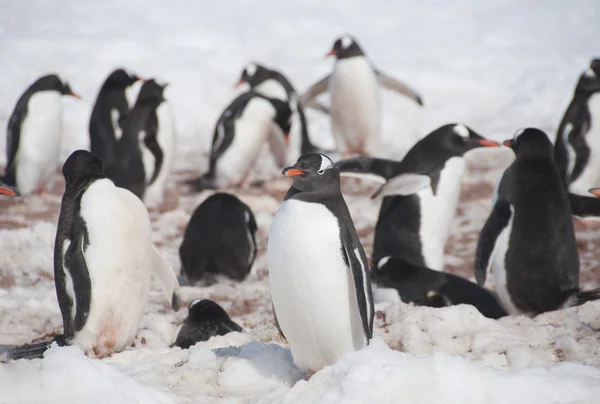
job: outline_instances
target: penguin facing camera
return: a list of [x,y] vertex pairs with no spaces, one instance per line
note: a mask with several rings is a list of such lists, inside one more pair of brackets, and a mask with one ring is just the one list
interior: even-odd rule
[[209,284],[214,282],[214,275],[223,274],[234,280],[243,281],[249,273],[256,257],[257,249],[256,239],[257,225],[253,214],[250,208],[233,195],[225,193],[215,193],[198,206],[192,215],[186,229],[179,251],[183,271],[191,284],[196,284],[205,279]]
[[63,81],[55,74],[49,74],[39,78],[28,87],[18,100],[8,121],[7,132],[6,165],[3,180],[6,184],[18,188],[22,195],[28,195],[34,193],[41,193],[59,164],[60,152],[63,133],[61,96],[66,95],[81,98],[73,92],[68,83]]
[[184,322],[177,330],[175,336],[175,341],[170,347],[176,346],[186,350],[198,342],[208,341],[212,336],[222,336],[232,332],[243,332],[243,328],[231,320],[229,316],[222,307],[212,300],[204,299],[197,299],[191,302],[188,315]]
[[316,372],[326,366],[334,364],[343,354],[361,349],[367,345],[372,337],[374,309],[367,258],[358,237],[347,206],[341,193],[339,172],[332,161],[325,155],[316,153],[302,155],[294,165],[283,170],[284,175],[294,180],[275,216],[271,226],[267,252],[270,288],[276,324],[280,332],[288,341],[295,364],[308,373]]

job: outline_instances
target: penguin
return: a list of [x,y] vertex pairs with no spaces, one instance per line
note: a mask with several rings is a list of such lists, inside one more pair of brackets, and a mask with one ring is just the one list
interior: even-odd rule
[[[466,160],[463,155],[473,149],[484,147],[499,147],[500,144],[484,138],[463,124],[447,124],[438,128],[416,143],[401,161],[395,161],[375,158],[357,157],[337,162],[337,166],[343,176],[354,176],[377,181],[383,184],[375,195],[383,197],[375,232],[372,260],[378,261],[393,250],[395,256],[413,265],[443,272],[444,260],[444,249],[458,205],[463,176],[466,168]],[[406,178],[414,178],[422,180],[422,186],[417,187],[418,181],[407,188]]]
[[7,141],[6,158],[7,162],[3,180],[6,184],[17,187],[23,195],[29,195],[35,192],[41,193],[48,180],[59,164],[62,133],[62,115],[61,96],[66,94],[80,99],[80,96],[74,93],[67,82],[63,82],[57,74],[49,74],[41,77],[28,87],[17,102],[7,124]]
[[254,91],[258,92],[266,96],[284,101],[289,103],[292,110],[292,122],[290,136],[290,143],[291,149],[288,153],[288,157],[296,161],[299,155],[319,151],[319,149],[311,143],[308,133],[308,126],[304,111],[304,107],[299,103],[299,95],[288,79],[283,74],[278,71],[270,69],[258,63],[251,62],[244,67],[239,81],[236,85],[236,87],[246,84]]
[[335,41],[332,50],[325,56],[336,56],[335,68],[332,73],[311,86],[301,97],[301,103],[308,106],[315,97],[329,89],[331,100],[331,116],[332,130],[338,150],[346,157],[352,154],[369,155],[376,153],[379,145],[380,131],[380,112],[379,85],[403,94],[418,104],[423,105],[421,97],[405,84],[383,73],[375,68],[369,60],[355,38],[349,35],[344,35]]
[[182,268],[191,284],[195,284],[206,278],[209,283],[214,283],[214,275],[223,274],[234,280],[240,281],[244,280],[250,271],[256,257],[257,249],[256,239],[257,225],[253,214],[250,208],[233,195],[225,193],[215,193],[198,206],[192,215],[186,229],[179,251]]
[[588,70],[581,75],[577,84],[571,101],[560,123],[557,133],[554,152],[557,165],[564,184],[570,192],[586,196],[588,189],[600,183],[600,59],[593,59]]
[[382,287],[396,289],[401,299],[406,303],[411,302],[421,306],[440,307],[462,304],[472,305],[483,315],[488,318],[497,319],[507,315],[497,297],[490,291],[462,277],[437,271],[424,267],[420,267],[409,263],[392,255],[388,255],[374,262],[372,276],[375,283]]
[[19,191],[14,187],[8,185],[0,181],[0,194],[3,195],[11,197],[19,197],[20,195]]
[[197,299],[191,302],[189,309],[189,313],[183,324],[176,330],[175,341],[170,347],[176,346],[186,350],[198,342],[207,341],[212,337],[225,335],[231,332],[243,332],[243,328],[231,320],[229,316],[222,307],[212,300],[204,299]]
[[[243,185],[251,169],[258,157],[264,142],[268,139],[271,144],[280,143],[279,149],[284,148],[290,132],[292,111],[288,103],[278,99],[270,98],[254,91],[250,91],[241,94],[225,109],[216,124],[212,142],[210,158],[209,171],[200,178],[187,182],[196,192],[206,189],[226,188]],[[273,121],[277,126],[279,134],[275,137],[272,130]]]
[[90,147],[90,151],[102,160],[105,170],[115,164],[116,143],[121,137],[124,124],[127,115],[129,111],[129,104],[126,95],[126,90],[136,82],[142,80],[140,77],[135,74],[128,72],[122,68],[119,68],[110,73],[102,85],[97,96],[91,115],[89,123]]
[[153,80],[147,80],[141,87],[134,105],[124,122],[123,133],[117,143],[116,152],[116,163],[114,167],[107,167],[106,174],[116,185],[127,189],[143,200],[148,186],[154,183],[163,169],[165,155],[158,140],[158,120],[157,110],[160,104],[165,101],[163,94],[164,86],[159,85]]
[[[496,202],[480,234],[476,251],[474,270],[478,285],[484,285],[488,270],[492,272],[497,293],[508,314],[532,316],[545,312],[569,307],[600,298],[600,290],[582,291],[579,287],[579,258],[572,219],[572,206],[575,202],[593,198],[567,193],[554,158],[553,144],[544,132],[535,128],[526,128],[516,132],[514,138],[503,143],[514,151],[516,159],[504,172],[499,183]],[[581,202],[578,206],[585,207],[586,203]]]
[[336,362],[343,354],[361,349],[367,345],[372,337],[374,308],[367,258],[358,237],[347,206],[341,193],[339,172],[330,158],[320,152],[302,155],[294,165],[283,170],[283,175],[292,178],[293,182],[273,220],[270,230],[267,253],[270,288],[276,324],[288,342],[296,366],[310,374]]
[[40,357],[54,340],[60,345],[77,345],[88,355],[101,357],[124,349],[131,344],[136,335],[149,295],[152,276],[159,282],[172,308],[177,312],[180,304],[180,295],[178,281],[168,262],[162,257],[152,242],[152,230],[148,212],[142,202],[129,191],[115,186],[105,175],[99,158],[84,149],[72,153],[63,166],[66,188],[62,199],[54,250],[54,271],[56,291],[63,322],[63,333],[52,340],[13,349],[11,359]]

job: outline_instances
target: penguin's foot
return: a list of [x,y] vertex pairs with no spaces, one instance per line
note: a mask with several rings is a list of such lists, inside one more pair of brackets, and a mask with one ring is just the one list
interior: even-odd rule
[[189,186],[193,191],[198,192],[205,190],[218,189],[214,181],[214,178],[204,175],[194,180],[186,181],[185,184]]
[[316,372],[311,370],[307,370],[305,373],[305,377],[304,380],[308,381]]

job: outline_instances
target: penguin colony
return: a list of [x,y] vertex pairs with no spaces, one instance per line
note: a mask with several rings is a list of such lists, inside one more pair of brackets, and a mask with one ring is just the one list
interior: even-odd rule
[[[47,340],[10,348],[6,360],[39,358],[52,343],[78,346],[91,356],[101,357],[127,349],[137,334],[153,278],[161,288],[168,305],[174,310],[181,308],[180,285],[243,281],[250,274],[259,250],[257,221],[250,207],[226,190],[262,186],[247,183],[264,145],[290,184],[270,227],[266,256],[275,327],[288,343],[296,366],[310,375],[334,363],[344,354],[364,348],[373,337],[374,307],[372,283],[395,290],[403,301],[435,308],[464,303],[476,307],[484,316],[495,319],[508,315],[532,316],[600,299],[600,290],[579,289],[579,260],[572,217],[600,217],[600,85],[600,59],[593,59],[577,83],[573,97],[560,123],[554,144],[539,128],[520,129],[501,144],[487,139],[462,122],[443,125],[416,142],[401,161],[380,158],[380,86],[396,91],[423,107],[423,99],[413,88],[375,68],[356,39],[345,34],[336,39],[328,55],[337,58],[332,72],[300,94],[281,72],[253,61],[243,67],[237,87],[246,86],[223,110],[214,127],[207,166],[199,177],[186,180],[187,192],[214,190],[192,213],[179,250],[183,278],[179,278],[153,243],[149,210],[161,212],[176,156],[176,125],[166,94],[167,83],[119,68],[111,72],[100,87],[89,122],[90,149],[74,151],[63,163],[59,159],[62,142],[61,95],[79,97],[62,78],[53,73],[33,81],[16,103],[6,129],[6,165],[0,186],[1,198],[40,195],[60,165],[65,182],[54,249],[54,281],[63,323],[63,332]],[[502,147],[510,147],[516,158],[499,178],[491,211],[478,239],[473,275],[476,282],[445,272],[444,251],[457,209],[467,152]],[[243,331],[217,302],[202,298],[189,302],[188,317],[176,330],[172,345],[186,349],[213,336]],[[380,201],[372,252],[363,249],[341,189],[342,177],[355,177],[379,184],[371,197]],[[329,115],[336,150],[323,150],[309,137],[308,107]],[[331,102],[325,106],[316,98],[328,90]],[[493,279],[494,290],[483,287],[488,277]]]

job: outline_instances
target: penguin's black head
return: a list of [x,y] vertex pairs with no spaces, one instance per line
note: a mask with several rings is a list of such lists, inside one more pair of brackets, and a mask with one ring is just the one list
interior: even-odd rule
[[338,59],[342,59],[365,55],[355,38],[347,34],[342,36],[335,41],[333,46],[329,53],[325,57],[334,56]]
[[593,59],[590,63],[589,67],[580,77],[575,90],[575,96],[578,96],[586,98],[595,93],[600,92],[600,59]]
[[590,69],[594,72],[596,77],[599,78],[600,78],[600,58],[594,58],[590,63]]
[[273,71],[255,62],[251,62],[246,65],[243,70],[239,81],[235,87],[238,87],[246,83],[252,88],[253,88],[268,79],[271,78]]
[[108,86],[120,88],[125,88],[130,86],[136,82],[142,80],[140,77],[132,73],[128,72],[124,68],[120,68],[113,71],[108,77],[105,82],[105,85]]
[[162,84],[158,84],[155,79],[150,79],[146,81],[141,87],[136,101],[136,105],[150,104],[154,104],[158,105],[162,102],[166,101],[163,94],[164,90],[168,85],[168,83]]
[[190,303],[188,317],[192,321],[197,321],[204,320],[208,318],[212,318],[213,319],[218,318],[225,319],[229,319],[228,315],[222,307],[214,301],[206,299],[196,299]]
[[67,186],[72,183],[93,178],[105,178],[105,175],[103,171],[103,165],[101,159],[88,151],[84,150],[77,150],[68,157],[63,166],[63,173]]
[[499,143],[492,141],[486,139],[465,125],[461,124],[447,124],[437,129],[427,136],[429,141],[433,141],[437,142],[445,149],[453,155],[461,156],[468,151],[476,148],[485,147],[501,147]]
[[339,191],[340,183],[340,177],[338,169],[330,158],[323,154],[319,153],[308,153],[301,156],[293,166],[285,168],[282,172],[283,175],[293,178],[293,186],[300,191],[305,192],[324,190],[335,190]]
[[34,92],[41,91],[56,91],[63,95],[72,96],[76,98],[81,99],[79,95],[73,92],[68,82],[64,82],[60,79],[58,75],[54,74],[50,74],[40,78],[34,83],[30,87]]
[[269,98],[269,101],[273,106],[276,112],[275,116],[273,120],[281,130],[284,133],[286,144],[289,142],[289,135],[291,128],[292,112],[289,103],[278,99],[273,98]]
[[503,141],[503,145],[511,148],[515,153],[517,157],[522,156],[537,156],[535,157],[553,155],[553,145],[549,138],[542,130],[535,128],[525,128],[517,131],[512,139]]
[[0,181],[0,194],[12,197],[19,197],[20,195],[19,191],[16,188],[6,184]]

